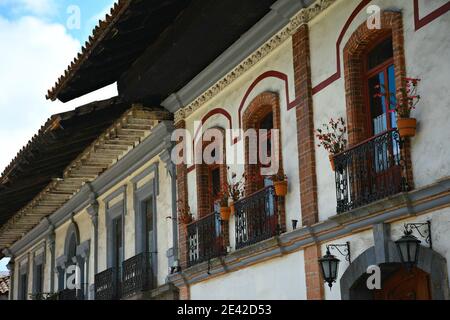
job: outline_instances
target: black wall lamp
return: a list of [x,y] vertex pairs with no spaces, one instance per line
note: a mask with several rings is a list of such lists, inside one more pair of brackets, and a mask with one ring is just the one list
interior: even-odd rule
[[350,243],[348,242],[345,244],[331,244],[326,246],[327,250],[326,255],[319,260],[319,264],[321,268],[324,281],[329,284],[330,290],[337,279],[340,261],[337,257],[331,254],[331,250],[334,249],[340,254],[345,257],[346,261],[351,262],[350,247]]
[[395,241],[400,258],[403,264],[408,271],[411,271],[413,267],[417,265],[420,250],[420,246],[421,242],[417,237],[413,235],[414,229],[419,234],[421,238],[425,239],[425,242],[429,244],[430,249],[432,249],[431,225],[431,221],[428,221],[424,223],[413,223],[405,224],[404,230],[404,234],[399,240]]

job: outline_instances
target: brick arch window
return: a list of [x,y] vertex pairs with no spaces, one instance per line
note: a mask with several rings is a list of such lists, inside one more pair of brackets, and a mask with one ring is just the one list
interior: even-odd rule
[[[195,168],[197,175],[197,196],[198,218],[200,219],[214,212],[216,204],[220,199],[220,194],[222,186],[227,182],[227,167],[226,163],[225,136],[225,132],[224,128],[214,127],[206,130],[213,129],[218,130],[222,133],[223,138],[222,147],[223,147],[222,154],[222,163],[207,164],[202,161],[202,164],[196,164]],[[212,141],[204,141],[202,144],[202,154],[206,147],[212,143]],[[215,157],[215,153],[211,156]]]
[[402,18],[401,12],[381,12],[381,29],[368,29],[365,22],[351,36],[344,49],[345,81],[349,142],[351,146],[355,145],[383,131],[396,126],[395,115],[388,112],[390,101],[373,98],[375,85],[380,84],[395,92],[397,88],[404,87],[406,74],[404,51],[404,42]]
[[[278,94],[270,92],[266,92],[257,96],[250,104],[246,110],[243,117],[243,130],[255,129],[257,132],[262,129],[269,130],[281,130],[280,109],[279,98]],[[260,175],[260,170],[262,166],[258,159],[258,164],[250,164],[250,152],[258,152],[258,150],[251,150],[251,145],[246,137],[245,142],[245,173],[253,179],[246,182],[246,194],[248,195],[253,193],[264,187],[264,180]],[[278,158],[280,162],[279,168],[280,172],[283,172],[281,145],[281,141],[280,140],[278,145],[280,145]],[[270,143],[271,137],[270,133],[266,138],[268,145],[268,151],[271,152],[271,148]]]
[[[350,37],[344,49],[345,84],[348,133],[350,148],[345,152],[335,156],[335,165],[340,168],[336,173],[338,214],[407,190],[413,187],[409,139],[401,140],[396,130],[397,124],[397,116],[391,109],[390,93],[394,94],[392,99],[399,99],[397,89],[406,86],[406,73],[404,49],[404,32],[401,12],[383,11],[381,15],[381,29],[369,29],[366,23],[361,24]],[[375,96],[380,91],[386,94],[382,97]]]

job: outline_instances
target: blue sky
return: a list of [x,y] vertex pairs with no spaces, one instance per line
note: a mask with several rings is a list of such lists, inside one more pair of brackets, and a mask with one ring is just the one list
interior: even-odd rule
[[[0,175],[17,153],[33,136],[51,115],[70,110],[87,103],[97,100],[105,99],[117,94],[115,84],[65,104],[58,102],[53,102],[45,100],[45,94],[74,58],[97,24],[99,19],[103,19],[113,4],[115,0],[0,0],[0,41],[2,50],[0,50],[0,151]],[[0,262],[0,271],[5,271],[5,260]]]
[[70,10],[72,6],[76,6],[80,9],[81,25],[80,29],[67,29],[69,34],[81,42],[85,41],[100,18],[103,19],[106,13],[114,5],[114,0],[0,0],[0,16],[10,20],[17,20],[24,16],[34,16],[49,22],[58,23],[62,25],[67,25],[67,21],[72,15],[74,11]]

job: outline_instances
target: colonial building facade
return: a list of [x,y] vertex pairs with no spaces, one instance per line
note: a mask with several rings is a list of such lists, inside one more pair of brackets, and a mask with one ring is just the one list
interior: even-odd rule
[[[68,113],[53,116],[2,175],[0,194],[1,217],[0,242],[4,255],[11,257],[10,299],[52,298],[69,299],[328,299],[449,299],[450,219],[450,165],[449,130],[445,130],[450,114],[446,86],[450,69],[450,1],[330,0],[305,1],[285,0],[249,0],[242,3],[198,1],[168,1],[162,4],[120,0],[49,94],[48,99],[68,101],[113,82],[118,82],[119,96],[108,101],[96,102]],[[195,158],[211,145],[210,133],[223,135],[222,148],[212,151],[226,161],[209,164],[193,161],[174,163],[177,146],[188,146]],[[256,150],[244,131],[272,132],[257,141],[269,146],[269,155],[277,161],[277,169],[271,178],[259,174],[266,164],[250,161]],[[323,124],[330,126],[334,135],[323,136]],[[183,139],[172,133],[184,130]],[[237,195],[229,192],[230,186],[238,189]],[[322,147],[331,140],[331,150]]]

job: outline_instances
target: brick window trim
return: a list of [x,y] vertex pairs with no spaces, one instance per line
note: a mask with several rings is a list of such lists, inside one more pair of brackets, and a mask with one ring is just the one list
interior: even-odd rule
[[[365,107],[366,101],[363,75],[365,71],[363,58],[369,49],[383,38],[392,37],[394,58],[395,80],[397,88],[405,87],[406,83],[406,65],[404,49],[404,40],[403,17],[401,12],[387,11],[381,11],[381,29],[368,29],[367,24],[364,22],[355,30],[347,42],[344,48],[344,64],[346,107],[349,145],[353,146],[370,138],[367,126]],[[403,156],[405,160],[407,168],[406,176],[409,186],[413,189],[413,181],[411,157],[411,146],[410,139],[405,140]]]
[[[213,213],[211,210],[211,205],[212,201],[211,196],[212,195],[210,181],[209,164],[195,164],[197,199],[197,216],[199,220]],[[228,178],[228,168],[226,162],[226,132],[224,128],[215,126],[206,129],[204,134],[209,130],[218,130],[222,133],[223,137],[222,145],[223,149],[222,155],[223,163],[218,165],[220,170],[220,180],[221,186],[227,182]],[[229,245],[229,222],[222,222],[222,235],[225,247]],[[205,148],[213,142],[209,141],[204,141],[195,147],[197,148],[201,147],[202,155]]]
[[[207,216],[212,213],[211,210],[211,201],[212,203],[211,194],[212,186],[210,186],[210,182],[209,171],[210,166],[205,163],[195,165],[196,179],[197,201],[197,215],[199,219]],[[222,157],[224,163],[219,165],[220,171],[220,181],[222,185],[227,182],[227,165],[225,161],[226,159],[226,148],[225,129],[218,127],[212,127],[205,130],[205,134],[209,130],[219,130],[222,134],[224,138],[222,142],[223,152]],[[200,146],[200,141],[198,146],[196,146],[196,150],[201,147],[202,154],[206,147],[212,143],[211,141],[202,141]]]
[[[280,99],[278,93],[266,91],[255,97],[245,110],[243,116],[243,128],[244,132],[255,127],[261,120],[271,112],[273,113],[273,129],[280,131],[279,150],[278,158],[279,160],[279,169],[278,173],[284,174],[282,150],[281,133],[282,129],[281,124],[281,116]],[[246,138],[244,142],[245,162],[245,172],[247,176],[255,177],[259,174],[258,170],[260,169],[258,165],[253,164],[249,164],[250,156],[250,146]],[[258,187],[254,182],[246,180],[245,183],[245,195],[248,196],[258,191]],[[281,230],[286,231],[286,222],[285,203],[283,198],[280,207],[280,212]]]
[[[281,131],[281,120],[279,94],[272,92],[263,92],[253,99],[252,101],[244,112],[243,117],[243,128],[244,132],[250,129],[255,128],[258,122],[262,120],[265,116],[271,112],[273,113],[273,129]],[[252,177],[256,177],[258,174],[259,166],[254,164],[249,164],[250,156],[250,146],[247,139],[245,139],[245,170],[246,174]],[[257,186],[246,181],[246,195],[249,195],[257,191]],[[280,161],[279,172],[283,173],[283,167],[282,148],[281,141],[279,141],[279,152],[278,156]],[[280,138],[281,140],[281,133]]]

